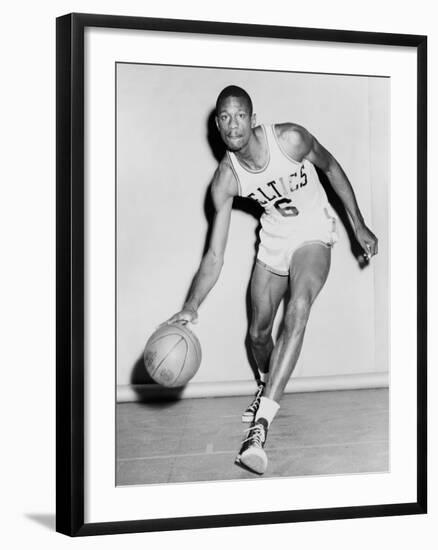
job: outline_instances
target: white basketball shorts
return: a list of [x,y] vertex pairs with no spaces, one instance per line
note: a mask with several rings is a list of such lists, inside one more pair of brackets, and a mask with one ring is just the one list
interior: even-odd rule
[[260,240],[257,258],[257,262],[274,274],[288,276],[293,254],[304,245],[314,243],[321,243],[328,247],[332,247],[338,240],[336,229],[337,218],[330,213],[328,208],[324,207],[322,212],[313,213],[295,220],[291,223],[284,224],[264,222],[260,231]]

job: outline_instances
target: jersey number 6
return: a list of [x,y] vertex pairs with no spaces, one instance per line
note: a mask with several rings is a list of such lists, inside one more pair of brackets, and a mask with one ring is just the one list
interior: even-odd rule
[[286,198],[282,198],[280,199],[274,203],[274,205],[278,212],[284,217],[289,217],[296,216],[299,214],[299,210],[294,206],[293,207],[292,202],[290,199]]

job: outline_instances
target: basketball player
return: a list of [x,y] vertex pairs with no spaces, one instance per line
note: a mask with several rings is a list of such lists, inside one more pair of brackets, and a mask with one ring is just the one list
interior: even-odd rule
[[[351,184],[336,159],[304,127],[291,123],[257,126],[251,99],[246,91],[236,86],[228,86],[219,94],[216,105],[216,125],[227,150],[215,173],[211,189],[215,212],[209,248],[201,262],[188,297],[181,311],[173,316],[168,322],[196,322],[198,308],[218,279],[222,266],[229,228],[233,199],[237,195],[256,200],[265,210],[261,218],[260,243],[250,285],[252,313],[249,330],[250,346],[259,371],[258,390],[253,401],[243,415],[242,420],[251,423],[235,462],[253,473],[264,474],[268,462],[264,447],[269,427],[279,409],[281,397],[298,360],[312,304],[324,285],[330,269],[331,249],[336,240],[336,221],[314,166],[323,170],[348,212],[358,241],[363,248],[368,260],[377,253],[377,238],[367,227],[358,206]],[[271,334],[276,313],[288,287],[290,297],[285,307],[283,329],[274,346]]]

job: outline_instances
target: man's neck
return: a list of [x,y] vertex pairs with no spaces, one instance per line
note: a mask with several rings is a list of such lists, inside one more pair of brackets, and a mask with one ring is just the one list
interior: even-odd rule
[[235,153],[236,156],[241,164],[247,167],[251,170],[258,170],[262,168],[266,165],[268,158],[268,150],[264,132],[261,136],[261,140],[257,136],[255,130],[252,130],[251,138],[245,147]]

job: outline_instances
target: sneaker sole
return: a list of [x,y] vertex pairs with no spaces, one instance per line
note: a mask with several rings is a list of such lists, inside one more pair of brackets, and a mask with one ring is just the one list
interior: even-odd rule
[[261,475],[263,475],[256,471],[255,471],[248,467],[243,463],[242,463],[238,457],[235,460],[234,464],[244,470],[252,474]]
[[249,423],[253,422],[255,418],[255,414],[246,414],[244,413],[241,418],[242,423]]
[[267,467],[267,459],[266,454],[262,453],[252,453],[248,455],[239,455],[236,457],[235,464],[242,467],[250,472],[255,473],[259,475],[263,475],[266,471]]

